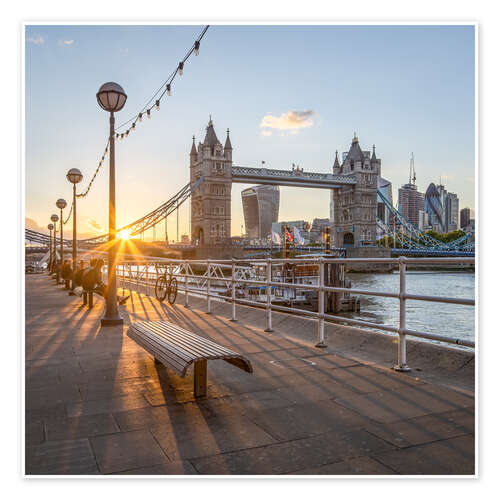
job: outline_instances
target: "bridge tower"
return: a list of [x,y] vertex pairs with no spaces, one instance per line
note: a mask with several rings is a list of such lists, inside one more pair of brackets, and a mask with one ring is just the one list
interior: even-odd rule
[[224,148],[217,138],[211,117],[206,130],[205,140],[196,147],[194,135],[190,155],[190,181],[192,186],[200,177],[204,177],[204,182],[193,193],[191,203],[191,239],[194,244],[203,245],[226,244],[230,241],[231,231],[231,198],[232,176],[232,148],[228,129]]
[[381,160],[376,157],[374,145],[372,154],[368,151],[362,151],[356,134],[354,134],[350,149],[345,155],[341,164],[337,152],[333,168],[333,174],[339,174],[352,176],[358,181],[355,185],[347,186],[333,190],[333,222],[335,235],[334,239],[336,247],[359,247],[376,241],[377,186],[377,179],[381,172]]

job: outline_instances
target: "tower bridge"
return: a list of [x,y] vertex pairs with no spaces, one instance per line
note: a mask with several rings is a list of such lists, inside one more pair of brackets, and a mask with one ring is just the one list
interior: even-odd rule
[[[257,184],[322,189],[331,189],[332,208],[331,221],[334,228],[331,244],[337,248],[376,246],[378,238],[388,234],[400,243],[398,253],[427,253],[431,251],[446,255],[449,251],[474,253],[473,245],[467,242],[468,236],[447,244],[437,241],[414,226],[397,211],[378,188],[378,180],[381,175],[381,161],[376,155],[374,145],[372,151],[363,151],[355,133],[348,152],[344,153],[341,163],[336,151],[331,173],[307,172],[295,165],[289,170],[249,167],[233,165],[233,150],[228,129],[224,147],[218,139],[211,118],[203,142],[196,143],[193,135],[189,164],[190,181],[171,198],[152,211],[117,231],[126,230],[132,236],[137,236],[154,227],[179,208],[186,200],[191,199],[191,245],[186,246],[187,250],[205,247],[208,251],[199,256],[212,257],[211,252],[215,252],[214,256],[222,257],[215,248],[226,248],[228,256],[231,250],[231,189],[233,183]],[[401,230],[397,233],[377,217],[378,199],[382,200],[390,217]],[[108,235],[104,234],[97,237],[78,240],[78,248],[94,248],[107,243]],[[26,228],[25,239],[38,244],[48,244],[49,236]],[[71,246],[71,240],[64,240],[64,246]]]

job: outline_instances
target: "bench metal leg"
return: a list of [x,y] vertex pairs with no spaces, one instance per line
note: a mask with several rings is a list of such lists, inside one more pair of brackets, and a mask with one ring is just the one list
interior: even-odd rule
[[207,360],[202,360],[194,363],[194,393],[195,397],[205,397],[207,393]]

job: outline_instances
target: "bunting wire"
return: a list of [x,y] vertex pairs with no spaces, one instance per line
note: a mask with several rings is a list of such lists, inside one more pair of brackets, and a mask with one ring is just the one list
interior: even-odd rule
[[81,198],[86,197],[89,192],[94,181],[101,168],[101,167],[108,152],[110,140],[108,137],[108,141],[107,143],[104,151],[101,157],[101,159],[95,172],[94,173],[92,178],[85,192],[76,195],[77,198]]
[[[131,122],[133,124],[124,132],[115,134],[116,139],[128,137],[130,132],[135,130],[137,122],[141,122],[144,115],[151,119],[151,110],[155,107],[159,110],[161,100],[166,93],[171,94],[171,87],[174,80],[177,75],[182,75],[184,64],[192,54],[194,52],[197,56],[199,50],[201,41],[210,26],[206,25],[203,29],[200,34],[182,60],[181,60],[176,68],[162,84],[141,110],[141,111],[128,120],[117,127],[115,131],[119,130]],[[91,180],[84,192],[76,195],[77,198],[82,198],[88,195],[95,179],[101,168],[109,148],[110,140],[109,138],[97,168],[93,175]],[[72,204],[71,211],[74,206]],[[71,212],[67,220],[69,219]]]
[[66,225],[70,218],[73,210],[73,201],[72,203],[69,214],[68,215],[68,216],[64,222],[63,220],[63,225]]

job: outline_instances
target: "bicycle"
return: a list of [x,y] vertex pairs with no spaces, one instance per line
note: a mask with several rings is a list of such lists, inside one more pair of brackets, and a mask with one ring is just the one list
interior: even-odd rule
[[[167,265],[164,272],[158,276],[155,285],[155,296],[159,302],[163,302],[168,297],[168,302],[172,305],[174,304],[177,296],[178,286],[176,278],[173,276],[171,271]],[[158,266],[156,266],[158,274]]]

